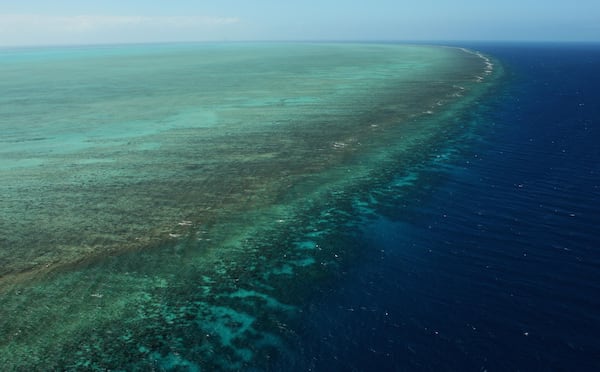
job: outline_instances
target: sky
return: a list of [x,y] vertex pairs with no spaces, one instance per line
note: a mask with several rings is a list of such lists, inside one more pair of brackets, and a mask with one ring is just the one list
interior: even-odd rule
[[483,40],[506,41],[600,41],[600,0],[374,0],[364,1],[346,0],[220,0],[216,1],[184,0],[0,0],[0,46],[75,44],[88,44],[187,41],[241,41],[264,40],[388,41]]

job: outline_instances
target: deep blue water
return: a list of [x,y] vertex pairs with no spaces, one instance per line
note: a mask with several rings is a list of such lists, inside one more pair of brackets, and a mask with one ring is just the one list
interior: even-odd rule
[[297,369],[322,371],[445,370],[600,370],[600,229],[600,84],[600,45],[571,44],[467,45],[500,59],[506,70],[505,82],[469,118],[477,121],[476,135],[465,141],[458,155],[449,162],[429,169],[432,187],[413,192],[405,203],[389,206],[365,227],[357,243],[362,259],[348,268],[330,287],[324,286],[305,308]]

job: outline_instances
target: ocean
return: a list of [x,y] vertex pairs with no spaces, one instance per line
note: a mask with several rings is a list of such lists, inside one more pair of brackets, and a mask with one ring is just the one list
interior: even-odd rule
[[597,370],[600,366],[600,257],[597,224],[600,219],[600,99],[600,46],[593,44],[490,44],[435,46],[380,44],[182,44],[0,50],[0,144],[0,208],[0,331],[0,363],[8,370],[211,370],[334,371],[435,370]]
[[459,146],[455,158],[426,170],[432,186],[415,189],[411,200],[387,206],[371,224],[365,224],[359,244],[365,252],[364,259],[308,306],[303,336],[309,340],[303,355],[311,370],[512,370],[536,371],[559,370],[591,371],[600,369],[600,295],[600,236],[597,225],[600,220],[600,108],[597,88],[600,84],[600,46],[581,44],[479,44],[468,46],[501,60],[508,74],[499,88],[475,109],[470,119],[478,124],[473,136]]

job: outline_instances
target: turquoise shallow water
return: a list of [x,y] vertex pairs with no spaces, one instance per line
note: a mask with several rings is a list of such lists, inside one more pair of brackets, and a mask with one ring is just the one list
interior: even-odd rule
[[0,186],[2,190],[0,228],[0,294],[2,298],[0,329],[9,336],[0,345],[0,361],[10,368],[87,368],[231,369],[265,365],[291,351],[295,334],[293,323],[303,299],[310,295],[312,287],[356,258],[349,241],[345,250],[337,239],[367,213],[377,193],[400,193],[418,182],[418,165],[436,156],[443,160],[446,140],[466,131],[460,120],[493,80],[492,62],[482,55],[461,49],[423,46],[306,44],[210,44],[119,47],[3,50],[0,107]]

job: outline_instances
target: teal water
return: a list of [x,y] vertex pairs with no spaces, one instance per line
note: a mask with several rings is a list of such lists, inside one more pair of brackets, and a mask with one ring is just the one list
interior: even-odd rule
[[294,320],[316,283],[328,280],[357,256],[353,249],[341,249],[338,232],[349,229],[368,212],[377,191],[398,193],[419,183],[418,164],[436,157],[443,159],[447,140],[467,131],[461,120],[493,81],[497,70],[486,56],[463,49],[421,46],[329,44],[205,44],[0,50],[0,189],[0,297],[0,331],[7,336],[0,343],[0,362],[9,369],[213,369],[266,368],[276,359],[293,352]]

